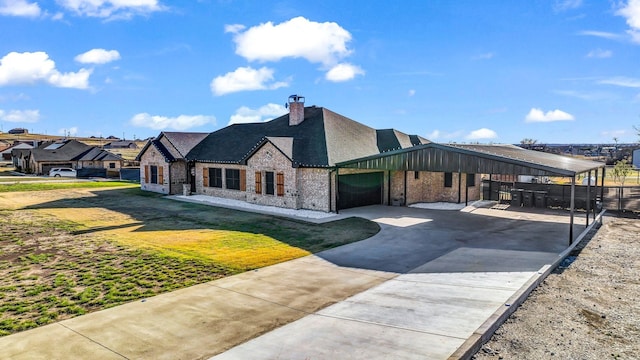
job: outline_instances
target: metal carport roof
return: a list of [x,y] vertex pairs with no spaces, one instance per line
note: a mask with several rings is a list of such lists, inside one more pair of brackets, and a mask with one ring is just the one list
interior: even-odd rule
[[[604,188],[604,170],[605,164],[593,161],[578,159],[570,157],[524,149],[514,145],[492,144],[443,144],[430,143],[338,163],[336,169],[345,168],[372,169],[395,171],[412,171],[451,172],[473,174],[498,174],[513,175],[558,176],[571,177],[571,199],[569,241],[570,245],[573,239],[574,208],[576,175],[589,172],[599,169],[603,167],[602,186]],[[589,223],[589,201],[587,201],[586,225]]]
[[338,163],[335,165],[340,168],[379,169],[385,170],[447,172],[545,176],[559,176],[574,177],[578,174],[604,167],[602,163],[524,149],[513,145],[455,144],[442,144],[430,143]]

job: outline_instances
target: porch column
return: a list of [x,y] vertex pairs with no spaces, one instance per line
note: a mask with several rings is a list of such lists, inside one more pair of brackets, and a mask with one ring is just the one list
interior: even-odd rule
[[591,170],[589,170],[588,173],[587,190],[586,201],[586,222],[585,227],[589,227],[589,218],[591,198],[590,189],[591,191]]
[[574,175],[571,179],[571,187],[570,208],[570,219],[569,240],[569,244],[570,246],[573,242],[573,230],[574,218],[575,196],[575,190],[576,176]]

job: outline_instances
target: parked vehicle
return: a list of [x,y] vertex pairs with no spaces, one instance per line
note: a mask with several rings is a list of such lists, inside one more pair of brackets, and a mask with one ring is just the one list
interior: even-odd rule
[[52,177],[75,177],[78,175],[77,174],[76,170],[69,168],[52,168],[49,172],[49,176]]

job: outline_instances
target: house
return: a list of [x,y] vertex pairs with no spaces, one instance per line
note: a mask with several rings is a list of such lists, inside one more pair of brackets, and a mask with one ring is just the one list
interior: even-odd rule
[[[183,183],[195,185],[191,179],[195,173],[191,173],[186,158],[187,153],[202,140],[209,135],[208,133],[188,132],[161,132],[157,137],[147,142],[143,148],[137,156],[135,160],[140,162],[140,168],[141,188],[144,190],[157,192],[167,194],[175,194],[183,192]],[[195,186],[189,189],[195,193]]]
[[28,130],[24,128],[13,128],[8,131],[9,134],[28,134]]
[[[374,204],[407,204],[413,202],[451,200],[458,195],[454,190],[459,182],[474,186],[468,197],[479,198],[479,176],[475,174],[462,178],[442,173],[431,174],[417,172],[409,177],[406,171],[393,171],[342,169],[338,176],[336,164],[344,161],[427,144],[428,140],[416,135],[408,135],[393,129],[377,130],[343,116],[323,107],[304,107],[304,98],[296,95],[289,97],[289,113],[265,123],[234,124],[209,134],[186,154],[185,159],[192,177],[188,179],[193,193],[240,200],[255,204],[330,212],[342,208]],[[140,153],[142,189],[173,194],[167,187],[171,185],[164,175],[166,171],[159,159]],[[415,198],[406,199],[403,190],[408,183],[422,189]]]
[[15,149],[31,149],[34,147],[33,146],[26,143],[17,143],[17,144],[9,146],[9,147],[4,149],[0,151],[0,160],[4,160],[7,161],[12,159],[12,151]]
[[52,142],[46,142],[35,148],[29,149],[17,149],[12,151],[12,156],[14,164],[19,171],[27,173],[43,174],[47,174],[51,168],[58,167],[67,167],[77,169],[81,169],[86,167],[93,168],[103,167],[116,169],[122,166],[123,160],[118,156],[96,147],[87,145],[81,142],[74,140],[63,140]]
[[117,176],[124,162],[124,159],[118,155],[96,147],[92,147],[92,149],[81,156],[77,160],[77,169],[106,169],[106,175],[110,177]]
[[135,141],[127,141],[123,140],[121,141],[117,141],[108,143],[104,145],[105,150],[106,149],[125,149],[127,148],[131,149],[135,149],[139,148]]

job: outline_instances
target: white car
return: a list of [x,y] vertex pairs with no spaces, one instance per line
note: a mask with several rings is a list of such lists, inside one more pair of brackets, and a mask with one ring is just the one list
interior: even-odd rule
[[49,176],[52,177],[75,177],[78,175],[77,174],[76,170],[69,168],[52,168],[49,172]]

